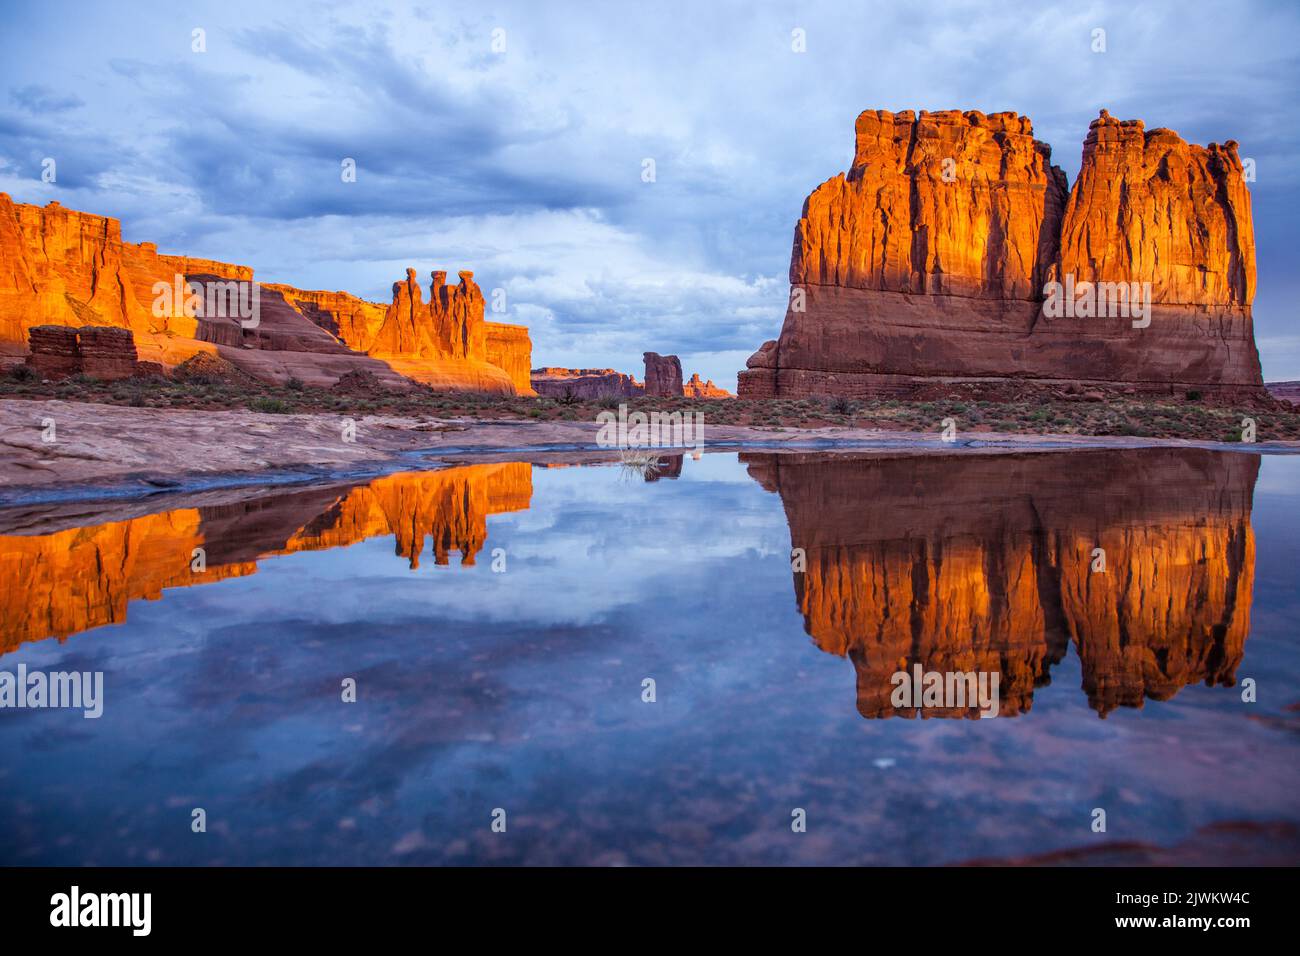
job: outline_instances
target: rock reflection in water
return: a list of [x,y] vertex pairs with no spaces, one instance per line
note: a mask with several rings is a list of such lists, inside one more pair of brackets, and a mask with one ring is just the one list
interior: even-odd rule
[[[166,588],[204,584],[256,573],[258,558],[346,546],[377,536],[394,535],[396,553],[416,569],[427,547],[438,565],[446,565],[457,551],[463,564],[472,565],[487,539],[486,516],[528,508],[532,494],[531,465],[516,462],[455,467],[440,471],[393,474],[365,484],[320,487],[248,497],[238,493],[221,502],[64,528],[56,518],[43,520],[42,533],[0,534],[0,654],[50,636],[61,638],[98,626],[126,621],[129,603],[140,599],[157,600]],[[197,570],[195,549],[202,549],[203,570]]]
[[[917,710],[891,705],[892,674],[919,664],[926,671],[985,671],[999,673],[1002,717],[1029,711],[1035,688],[1045,685],[1071,643],[1080,657],[1088,703],[1103,717],[1117,707],[1141,707],[1145,699],[1166,700],[1191,683],[1233,686],[1248,632],[1255,564],[1250,506],[1260,462],[1256,456],[1191,449],[1150,449],[1004,455],[917,455],[742,454],[752,477],[782,498],[794,548],[806,549],[806,572],[793,574],[797,605],[815,645],[829,653],[849,657],[857,673],[857,708],[864,717],[916,716]],[[923,716],[978,717],[977,708],[926,708]],[[1105,573],[1093,571],[1097,547],[1104,551]]]

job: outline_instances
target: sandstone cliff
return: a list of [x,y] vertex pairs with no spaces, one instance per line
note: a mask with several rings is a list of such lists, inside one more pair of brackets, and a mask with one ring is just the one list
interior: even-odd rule
[[[1258,394],[1262,383],[1253,336],[1254,253],[1250,206],[1235,142],[1201,147],[1187,144],[1169,129],[1146,131],[1140,121],[1119,122],[1103,112],[1087,134],[1079,178],[1070,191],[1046,144],[1034,140],[1030,121],[1014,113],[866,111],[858,117],[853,165],[811,193],[795,230],[790,272],[791,296],[780,338],[763,345],[740,375],[740,397],[905,394],[918,384],[943,381],[1029,380],[1122,383],[1142,391],[1177,393],[1189,388],[1216,393]],[[1044,307],[1049,282],[1149,284],[1152,302],[1145,318],[1128,314],[1061,316]]]
[[[262,380],[283,381],[293,376],[310,384],[329,385],[350,371],[368,370],[388,385],[405,387],[412,379],[439,388],[527,394],[531,346],[525,328],[484,322],[483,295],[465,271],[458,286],[447,286],[444,272],[435,272],[427,304],[411,269],[387,307],[343,293],[302,290],[287,285],[255,283],[251,267],[159,254],[152,243],[124,244],[118,220],[69,210],[54,202],[42,207],[14,203],[7,194],[0,194],[0,351],[16,355],[26,351],[29,328],[42,325],[119,327],[131,330],[141,359],[171,367],[200,352],[217,354]],[[230,283],[243,283],[239,292],[249,303],[257,292],[258,321],[245,322],[237,312],[182,308],[192,285],[206,301],[220,301]],[[165,308],[156,308],[158,283],[178,291]]]
[[532,345],[527,326],[515,324],[486,322],[485,326],[486,332],[486,359],[488,363],[502,369],[509,377],[517,393],[523,395],[535,394],[532,387],[530,370]]
[[[1188,449],[1146,449],[1052,454],[981,456],[864,456],[745,454],[752,476],[783,499],[793,547],[806,549],[807,570],[793,574],[796,601],[814,643],[828,653],[849,657],[857,673],[857,707],[865,717],[916,716],[916,710],[891,706],[892,674],[920,663],[924,670],[985,670],[999,673],[1003,717],[1030,710],[1035,689],[1050,682],[1050,672],[1072,643],[1082,662],[1083,689],[1098,714],[1170,698],[1188,684],[1232,685],[1248,633],[1254,575],[1251,502],[1259,465],[1257,457]],[[925,716],[975,717],[970,709],[926,711]],[[1094,571],[1095,547],[1105,549],[1106,571]]]

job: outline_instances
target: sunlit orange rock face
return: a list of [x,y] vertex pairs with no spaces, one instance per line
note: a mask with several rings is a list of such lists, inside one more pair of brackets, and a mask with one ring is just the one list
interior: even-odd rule
[[[793,573],[797,604],[813,641],[826,652],[849,657],[857,672],[857,708],[866,717],[917,716],[917,710],[891,704],[892,676],[919,663],[925,671],[986,671],[999,673],[1000,717],[1029,711],[1036,688],[1050,682],[1050,670],[1073,646],[1082,663],[1083,691],[1102,717],[1119,706],[1141,707],[1145,699],[1167,700],[1188,684],[1232,685],[1248,633],[1254,570],[1251,501],[1259,464],[1255,457],[1187,448],[988,456],[917,456],[743,455],[753,477],[783,499],[794,548],[805,549],[806,571]],[[976,709],[924,708],[922,716],[977,717]],[[1105,571],[1096,570],[1096,548],[1104,550]]]
[[260,316],[255,327],[244,326],[238,317],[184,315],[177,296],[172,309],[154,309],[156,284],[196,283],[253,282],[253,270],[246,266],[159,254],[153,243],[123,243],[118,219],[69,210],[54,202],[43,207],[14,203],[7,194],[0,194],[0,351],[18,355],[26,350],[29,329],[37,325],[112,326],[131,329],[141,359],[172,367],[199,352],[217,353],[257,378],[278,383],[294,377],[313,385],[330,385],[349,371],[368,370],[390,385],[407,386],[413,379],[437,388],[527,394],[531,347],[526,327],[485,322],[483,295],[466,272],[457,286],[447,286],[444,272],[435,272],[426,304],[410,270],[407,282],[395,285],[393,302],[386,307],[342,292],[309,291],[282,284],[259,284]]
[[535,394],[531,384],[531,340],[526,326],[515,324],[485,322],[486,333],[487,363],[505,370],[518,394],[525,395]]
[[[158,599],[166,588],[204,584],[255,573],[259,557],[347,546],[377,536],[395,536],[395,554],[417,569],[422,554],[432,554],[435,564],[446,565],[458,553],[461,564],[472,565],[486,542],[488,515],[528,509],[531,498],[531,466],[525,463],[500,463],[387,476],[365,485],[305,489],[43,533],[0,535],[0,654],[50,636],[61,638],[98,626],[125,621],[131,600]],[[194,570],[195,552],[202,547],[206,570]]]
[[702,381],[698,373],[694,373],[691,378],[683,384],[683,393],[686,398],[731,398],[736,397],[724,389],[714,385],[713,380]]
[[[898,394],[938,381],[1115,382],[1139,391],[1172,393],[1193,387],[1222,394],[1261,394],[1262,379],[1253,335],[1254,249],[1250,204],[1236,143],[1191,146],[1167,128],[1147,131],[1140,121],[1118,121],[1104,112],[1088,130],[1079,178],[1070,190],[1047,145],[1034,139],[1030,120],[1015,113],[868,111],[858,116],[853,166],[812,191],[795,230],[790,272],[791,298],[779,340],[766,343],[748,361],[737,392],[744,398]],[[1109,315],[1061,315],[1044,308],[1049,283],[1067,280],[1077,283],[1149,283],[1152,304],[1146,319],[1111,307]]]

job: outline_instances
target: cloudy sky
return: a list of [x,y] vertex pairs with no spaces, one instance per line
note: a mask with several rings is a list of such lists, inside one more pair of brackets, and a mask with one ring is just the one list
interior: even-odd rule
[[[1291,3],[939,3],[498,3],[338,4],[323,2],[4,2],[0,38],[0,189],[25,202],[49,201],[121,218],[128,241],[156,240],[161,250],[253,265],[262,280],[350,292],[386,303],[405,268],[473,269],[484,290],[505,289],[506,320],[531,327],[535,365],[611,366],[640,375],[643,350],[680,354],[685,367],[732,389],[746,357],[781,326],[793,224],[808,192],[851,161],[854,117],[864,108],[1014,110],[1028,115],[1073,182],[1088,123],[1100,109],[1172,128],[1197,144],[1234,138],[1259,169],[1253,192],[1259,271],[1256,323],[1266,380],[1300,379],[1300,227],[1299,6]],[[57,183],[41,183],[43,158],[57,160]],[[1106,53],[1092,53],[1092,30],[1106,29]],[[356,182],[341,181],[345,158],[357,161]],[[791,50],[794,29],[806,31],[806,53]],[[206,52],[193,52],[195,28],[205,30]],[[642,181],[645,159],[655,160],[655,182]]]

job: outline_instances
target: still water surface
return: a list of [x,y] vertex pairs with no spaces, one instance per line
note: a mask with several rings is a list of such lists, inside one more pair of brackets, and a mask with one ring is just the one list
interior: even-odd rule
[[[105,703],[98,721],[69,710],[0,709],[0,864],[730,864],[935,864],[980,861],[1300,863],[1300,649],[1300,457],[1157,449],[1025,454],[720,454],[666,460],[653,481],[615,466],[473,464],[351,483],[0,511],[0,670],[104,671]],[[917,713],[891,701],[892,674],[920,667],[998,674],[1001,716],[983,721],[964,708]],[[208,832],[191,832],[192,810],[202,807]],[[807,833],[791,832],[794,809],[806,811]],[[506,833],[492,832],[493,809],[506,810]],[[344,679],[356,680],[356,703],[341,701]],[[1256,681],[1258,701],[1242,702],[1244,679]],[[1092,832],[1095,808],[1106,810],[1106,833]]]

